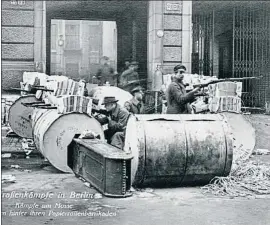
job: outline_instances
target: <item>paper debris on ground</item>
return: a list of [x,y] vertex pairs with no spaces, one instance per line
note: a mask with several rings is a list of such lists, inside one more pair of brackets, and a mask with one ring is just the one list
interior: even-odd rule
[[79,176],[79,180],[83,180],[81,181],[86,182],[86,180],[84,178],[80,177]]
[[88,130],[84,131],[79,137],[79,139],[93,139],[100,138],[99,135],[92,131]]
[[96,193],[95,195],[94,193],[94,198],[97,199],[101,199],[102,198],[102,194],[98,193]]
[[11,157],[11,153],[4,153],[6,154],[2,154],[1,157],[2,158],[10,158]]
[[155,197],[155,195],[151,193],[147,192],[136,192],[135,194],[140,198],[148,198]]
[[[204,193],[213,194],[218,196],[237,197],[246,197],[251,198],[256,197],[260,195],[270,195],[270,167],[262,163],[256,163],[250,160],[251,155],[255,153],[265,153],[269,151],[256,149],[254,152],[255,140],[255,132],[254,128],[248,126],[240,115],[237,117],[229,114],[233,128],[234,137],[235,135],[233,154],[233,160],[230,174],[226,177],[216,177],[211,180],[209,184],[201,188]],[[251,124],[248,117],[244,118]]]
[[248,162],[246,161],[239,164],[237,168],[227,177],[216,177],[210,182],[211,183],[201,188],[206,193],[211,193],[217,195],[233,197],[242,197],[259,195],[270,194],[270,170],[269,166],[252,162],[250,161]]
[[130,189],[131,192],[135,192],[136,191],[132,186]]
[[144,191],[148,193],[152,193],[154,190],[150,188],[146,188]]
[[89,182],[84,182],[84,185],[90,188],[91,186]]
[[254,150],[253,154],[256,155],[266,155],[270,154],[270,150],[266,149],[258,149]]
[[12,183],[16,182],[16,177],[12,175],[2,175],[2,179],[1,177],[2,183]]
[[18,165],[11,165],[10,167],[12,168],[19,169],[21,167]]

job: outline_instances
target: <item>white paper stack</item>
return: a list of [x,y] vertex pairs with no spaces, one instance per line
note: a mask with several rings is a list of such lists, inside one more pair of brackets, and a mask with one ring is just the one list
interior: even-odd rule
[[73,112],[86,113],[90,115],[91,115],[92,107],[92,100],[91,98],[77,95],[65,95],[67,96],[62,96],[58,98],[57,107],[58,113],[64,114]]
[[241,103],[242,83],[240,82],[222,82],[218,83],[209,85],[209,108],[210,112],[226,112],[224,111],[231,112],[240,113],[241,111]]

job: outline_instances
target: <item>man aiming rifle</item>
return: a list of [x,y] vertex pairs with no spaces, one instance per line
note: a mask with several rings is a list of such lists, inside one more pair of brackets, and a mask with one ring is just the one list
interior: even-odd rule
[[187,114],[192,112],[191,108],[189,104],[194,101],[194,97],[196,93],[200,90],[200,87],[197,87],[188,93],[187,94],[185,86],[183,82],[184,76],[186,69],[183,65],[178,65],[174,67],[174,70],[175,74],[172,78],[172,82],[169,86],[166,93],[167,103],[167,114]]

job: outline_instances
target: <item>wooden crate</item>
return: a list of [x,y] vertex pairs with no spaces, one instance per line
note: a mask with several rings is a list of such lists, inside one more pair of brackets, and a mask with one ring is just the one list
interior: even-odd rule
[[124,197],[131,196],[131,190],[130,192],[131,184],[131,161],[132,157],[131,154],[125,153],[125,152],[106,143],[106,142],[95,139],[74,139],[71,143],[68,148],[68,166],[73,170],[75,174],[82,177],[103,194],[109,197]]

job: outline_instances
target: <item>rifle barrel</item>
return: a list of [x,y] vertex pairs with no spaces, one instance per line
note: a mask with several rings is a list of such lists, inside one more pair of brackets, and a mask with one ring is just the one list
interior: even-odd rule
[[259,79],[263,77],[264,76],[261,76],[257,77],[250,77],[234,78],[225,78],[217,80],[213,80],[206,83],[198,84],[193,85],[194,88],[199,87],[205,87],[209,85],[209,84],[220,83],[218,82],[234,81],[240,81],[244,80]]
[[[31,91],[18,88],[11,88],[8,90],[14,90],[24,92],[30,93]],[[5,90],[7,90],[6,88]]]

